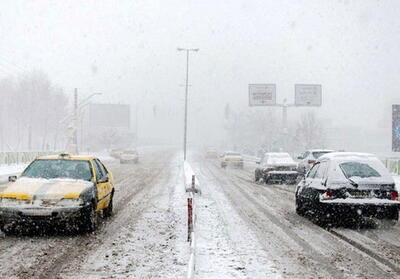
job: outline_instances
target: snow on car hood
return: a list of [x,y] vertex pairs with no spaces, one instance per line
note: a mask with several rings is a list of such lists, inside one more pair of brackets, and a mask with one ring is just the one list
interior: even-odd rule
[[28,200],[37,199],[51,199],[74,198],[78,198],[84,189],[92,186],[94,184],[91,182],[82,180],[66,179],[50,179],[34,178],[22,177],[16,180],[18,181],[8,183],[8,184],[4,191],[0,193],[0,197],[22,199]]

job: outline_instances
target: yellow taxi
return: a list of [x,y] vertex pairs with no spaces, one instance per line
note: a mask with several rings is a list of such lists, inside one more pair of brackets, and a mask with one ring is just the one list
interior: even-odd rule
[[110,156],[114,158],[119,159],[122,153],[122,150],[118,149],[112,149],[110,152]]
[[135,150],[126,150],[122,152],[120,156],[120,163],[122,164],[131,163],[135,163],[135,164],[139,162],[139,155],[137,151]]
[[6,233],[12,231],[18,226],[29,223],[37,227],[47,224],[59,223],[72,224],[81,231],[91,232],[96,230],[100,211],[104,217],[112,216],[114,189],[112,174],[99,159],[92,157],[73,156],[68,154],[55,155],[39,157],[29,164],[20,177],[10,176],[9,182],[0,194],[0,229]]
[[221,155],[221,166],[222,168],[226,168],[228,166],[232,166],[236,167],[241,168],[243,169],[244,165],[243,157],[240,153],[232,151],[228,151]]

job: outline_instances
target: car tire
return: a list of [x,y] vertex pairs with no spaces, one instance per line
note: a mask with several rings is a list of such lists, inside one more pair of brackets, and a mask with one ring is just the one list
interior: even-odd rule
[[15,235],[17,234],[16,227],[15,225],[10,225],[2,224],[0,225],[0,229],[4,234],[4,235],[8,236],[11,235]]
[[386,217],[387,219],[392,220],[398,221],[399,217],[399,210],[396,208],[390,208],[392,209],[388,209]]
[[296,195],[295,202],[295,209],[297,214],[301,216],[305,216],[306,212],[305,207],[304,209],[304,205],[301,199],[297,196]]
[[88,233],[94,232],[97,228],[98,224],[98,215],[96,211],[96,207],[95,203],[92,203],[87,210],[84,211],[82,218],[82,231]]
[[260,178],[257,171],[255,171],[255,182],[258,182]]
[[104,218],[108,218],[112,216],[113,210],[113,198],[114,192],[112,192],[110,200],[108,207],[103,210],[103,216]]

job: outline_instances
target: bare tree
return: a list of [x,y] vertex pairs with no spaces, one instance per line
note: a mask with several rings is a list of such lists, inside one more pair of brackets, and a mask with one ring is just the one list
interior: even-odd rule
[[316,117],[314,112],[310,112],[303,114],[297,124],[296,131],[295,139],[296,145],[303,148],[300,149],[305,150],[313,148],[323,148],[325,144],[325,135],[321,125]]

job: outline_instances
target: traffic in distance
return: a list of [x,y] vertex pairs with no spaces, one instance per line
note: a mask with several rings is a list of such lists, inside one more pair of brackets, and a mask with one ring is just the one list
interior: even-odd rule
[[[384,219],[397,222],[399,218],[400,201],[399,194],[392,176],[386,168],[382,161],[372,154],[366,153],[337,151],[325,149],[315,149],[306,151],[297,157],[297,163],[287,152],[275,152],[257,153],[262,157],[255,157],[231,151],[223,152],[220,156],[221,168],[231,167],[243,169],[244,156],[249,161],[254,161],[254,182],[260,184],[277,184],[290,186],[295,184],[295,210],[298,215],[308,217],[321,226],[334,226],[364,222],[363,218],[371,218]],[[215,148],[207,148],[205,157],[209,159],[216,158],[210,154],[215,154]]]

